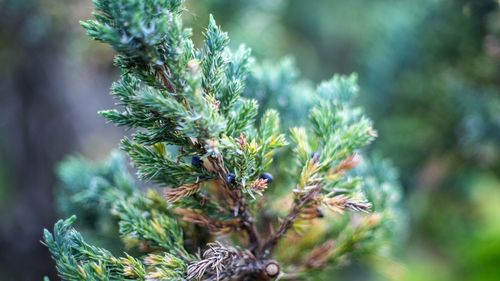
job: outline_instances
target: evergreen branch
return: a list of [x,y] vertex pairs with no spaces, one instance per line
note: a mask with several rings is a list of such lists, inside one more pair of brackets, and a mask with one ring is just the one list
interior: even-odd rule
[[172,159],[166,154],[163,155],[159,152],[133,142],[125,138],[122,142],[122,148],[127,152],[138,168],[138,174],[140,178],[147,180],[152,180],[169,185],[178,186],[176,185],[191,184],[196,183],[202,180],[206,180],[211,178],[210,175],[190,165],[182,163],[178,163]]
[[[123,165],[114,165],[95,168],[84,162],[74,162],[61,172],[67,187],[73,191],[67,203],[84,204],[79,214],[95,208],[94,216],[111,216],[118,223],[120,236],[127,246],[137,246],[146,257],[140,259],[127,254],[121,258],[115,258],[110,252],[86,243],[78,232],[72,228],[74,218],[56,223],[53,235],[45,230],[44,239],[56,262],[61,278],[69,280],[272,280],[281,274],[281,264],[271,256],[289,231],[308,221],[323,217],[323,207],[341,214],[348,210],[364,213],[373,210],[359,227],[343,225],[334,247],[331,241],[311,250],[309,262],[302,264],[296,275],[337,262],[355,249],[359,242],[366,248],[375,233],[386,231],[392,208],[389,197],[380,195],[362,181],[369,175],[351,171],[361,164],[359,152],[377,136],[371,121],[363,115],[362,110],[353,106],[353,99],[357,94],[356,76],[337,76],[319,85],[315,92],[306,86],[299,86],[296,69],[285,61],[276,68],[253,68],[249,50],[243,46],[233,52],[228,46],[229,38],[210,16],[203,46],[197,49],[193,44],[191,30],[182,26],[183,0],[95,0],[95,19],[82,23],[88,34],[96,40],[109,44],[118,53],[114,61],[122,71],[120,80],[112,85],[112,94],[120,108],[100,112],[109,122],[135,130],[130,138],[123,139],[121,147],[131,159],[139,178],[160,184],[164,189],[164,197],[153,191],[143,194],[134,189],[134,184]],[[307,126],[291,129],[291,139],[295,144],[294,151],[288,150],[279,155],[297,177],[293,191],[294,200],[287,214],[267,240],[262,239],[263,226],[277,217],[275,210],[264,212],[258,207],[269,202],[259,201],[274,179],[267,169],[280,170],[278,166],[271,165],[278,150],[288,144],[280,129],[281,122],[278,111],[267,107],[274,103],[283,111],[288,104],[297,109],[290,95],[301,93],[304,105],[312,105]],[[233,233],[239,234],[228,237],[227,242],[244,243],[244,248],[218,243],[210,244],[200,257],[189,253],[218,236]],[[290,111],[285,113],[285,123],[303,124],[304,114]],[[276,179],[289,181],[281,170]],[[264,104],[264,110],[259,114],[257,99]],[[257,225],[256,218],[264,218],[264,222]]]
[[[250,56],[250,50],[244,46],[242,44],[237,51],[233,53],[228,51],[229,55],[225,76],[227,86],[224,93],[217,98],[220,100],[220,111],[223,115],[227,116],[238,101],[245,88],[245,82],[252,60]],[[249,119],[253,121],[253,118]],[[246,118],[241,120],[247,120]]]
[[242,99],[239,104],[234,105],[236,108],[232,111],[228,113],[229,119],[227,125],[227,134],[230,136],[239,136],[239,134],[244,133],[248,130],[251,125],[255,123],[255,119],[258,113],[258,104],[256,100]]
[[338,186],[342,183],[340,180],[345,171],[354,168],[358,163],[356,158],[352,156],[355,150],[363,147],[374,139],[370,122],[358,113],[350,111],[349,103],[357,88],[347,87],[348,81],[356,78],[343,78],[335,77],[329,82],[324,83],[317,88],[320,96],[330,95],[331,100],[319,99],[319,106],[312,108],[310,115],[310,120],[321,149],[321,154],[311,153],[311,140],[308,136],[305,129],[295,127],[292,131],[293,140],[297,143],[296,150],[299,162],[303,165],[299,178],[297,189],[295,190],[296,200],[285,219],[280,224],[277,231],[265,243],[261,252],[263,256],[269,256],[278,243],[293,226],[304,210],[315,207],[321,202],[330,209],[341,213],[347,208],[356,211],[367,212],[371,206],[368,202],[357,201],[343,195],[328,197],[333,193],[329,193],[326,197],[320,195],[326,191],[325,186]]
[[227,64],[225,56],[225,51],[229,42],[227,33],[221,31],[217,25],[212,15],[210,15],[208,27],[205,36],[204,56],[202,62],[203,76],[203,80],[202,84],[206,94],[216,97],[220,93],[221,87],[224,81]]
[[91,280],[123,280],[123,277],[133,278],[130,280],[144,280],[145,270],[141,263],[130,257],[126,259],[131,262],[126,263],[119,259],[114,257],[109,251],[87,244],[78,232],[72,228],[72,224],[76,221],[76,217],[74,216],[66,220],[61,220],[56,223],[54,227],[54,232],[52,235],[48,230],[44,230],[44,243],[49,249],[56,263],[59,274],[64,280],[76,281]]
[[119,225],[120,229],[120,234],[124,237],[134,238],[152,243],[153,246],[160,247],[165,251],[173,254],[180,255],[183,259],[187,260],[191,259],[190,255],[186,253],[183,244],[182,230],[174,218],[168,216],[155,210],[149,211],[139,208],[137,203],[132,202],[129,200],[120,202],[114,206],[113,211],[120,219]]

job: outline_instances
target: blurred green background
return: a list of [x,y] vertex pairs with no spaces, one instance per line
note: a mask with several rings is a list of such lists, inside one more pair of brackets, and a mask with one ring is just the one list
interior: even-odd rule
[[[408,237],[394,263],[378,261],[389,264],[375,278],[392,280],[500,280],[500,1],[486,0],[311,0],[189,0],[186,20],[193,28],[198,42],[211,12],[230,36],[233,47],[245,42],[256,57],[271,64],[290,63],[284,57],[292,57],[302,76],[315,82],[330,78],[333,73],[358,73],[362,91],[358,101],[374,120],[380,137],[370,149],[391,159],[399,171],[405,192],[404,201],[409,217]],[[106,46],[90,41],[79,26],[77,21],[91,17],[91,0],[0,0],[0,280],[40,280],[45,275],[54,276],[54,268],[46,249],[39,243],[42,228],[52,226],[57,217],[53,194],[57,186],[53,167],[68,153],[79,152],[93,159],[102,159],[116,145],[124,132],[106,123],[96,114],[97,110],[110,107],[113,103],[108,94],[110,84],[118,75],[112,64],[113,52]],[[345,280],[368,280],[363,271],[354,270]]]

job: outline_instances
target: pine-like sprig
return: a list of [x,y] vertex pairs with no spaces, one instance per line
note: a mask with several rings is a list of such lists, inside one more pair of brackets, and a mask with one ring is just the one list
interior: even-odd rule
[[[91,207],[118,224],[120,235],[129,249],[135,248],[139,253],[116,259],[109,251],[89,245],[72,227],[75,217],[57,223],[53,233],[45,231],[44,240],[56,261],[60,277],[67,280],[270,280],[279,277],[306,277],[308,272],[326,267],[360,246],[386,217],[375,214],[366,215],[360,224],[353,228],[343,225],[344,232],[327,237],[328,230],[309,253],[310,259],[297,263],[275,255],[280,242],[303,231],[304,227],[321,221],[328,226],[332,216],[324,217],[323,210],[331,210],[336,214],[385,212],[384,197],[370,188],[369,198],[365,197],[362,172],[356,177],[351,171],[361,162],[360,151],[377,136],[371,122],[352,102],[358,91],[355,75],[346,77],[336,76],[312,90],[296,81],[292,65],[285,63],[277,70],[264,70],[259,66],[253,67],[249,49],[242,46],[235,51],[230,49],[228,36],[211,16],[205,34],[204,46],[197,48],[192,42],[191,31],[182,25],[182,0],[93,0],[96,7],[95,19],[81,23],[90,36],[113,47],[117,54],[115,61],[122,74],[111,90],[119,108],[99,112],[110,122],[133,130],[132,137],[123,139],[121,147],[131,159],[139,178],[164,188],[164,199],[154,189],[145,194],[138,190],[122,164],[109,165],[97,170],[82,160],[71,160],[61,167],[61,173],[70,195],[65,197],[68,211],[82,209],[70,207],[78,204]],[[281,132],[280,112],[269,108],[259,111],[257,99],[272,104],[276,96],[262,97],[258,89],[270,90],[274,79],[279,79],[274,89],[285,91],[289,87],[294,93],[304,88],[307,101],[304,105],[311,108],[309,116],[296,121],[286,120],[285,124],[302,124],[304,127],[293,127],[289,137]],[[266,201],[267,190],[271,185],[280,186],[269,172],[279,148],[287,170],[292,176],[280,193],[289,199],[288,211],[273,207],[274,202]],[[186,249],[207,248],[206,241],[217,238],[226,234],[225,241],[212,244],[199,256]],[[73,180],[80,170],[87,175],[76,184]],[[288,138],[295,144],[288,146]]]

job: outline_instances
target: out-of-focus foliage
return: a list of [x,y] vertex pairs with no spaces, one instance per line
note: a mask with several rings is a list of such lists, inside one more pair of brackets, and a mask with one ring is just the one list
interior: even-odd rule
[[[66,217],[74,215],[78,216],[78,222],[77,227],[83,231],[86,239],[98,245],[104,245],[109,249],[114,250],[121,249],[121,245],[117,240],[118,234],[117,219],[110,214],[109,210],[117,196],[130,196],[136,188],[134,180],[129,173],[125,164],[124,156],[117,152],[113,152],[108,160],[98,165],[93,165],[82,157],[71,157],[61,163],[58,170],[58,174],[61,181],[61,185],[57,192],[57,200],[60,213]],[[114,190],[114,194],[109,192],[110,188]]]
[[62,62],[69,61],[63,52],[71,29],[65,22],[71,14],[69,7],[71,1],[42,0],[1,0],[0,5],[0,170],[0,249],[0,280],[34,280],[54,271],[47,250],[40,243],[39,229],[54,223],[55,207],[52,191],[57,182],[53,167],[70,151],[74,150],[75,138],[71,126],[64,117],[69,110],[62,103],[64,85],[69,82],[62,67]]

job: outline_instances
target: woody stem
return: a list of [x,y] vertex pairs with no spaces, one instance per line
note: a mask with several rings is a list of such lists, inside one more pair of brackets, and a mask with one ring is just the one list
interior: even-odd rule
[[249,249],[252,253],[256,254],[259,249],[260,249],[261,243],[255,224],[255,221],[249,209],[245,199],[242,193],[240,188],[233,186],[227,180],[227,176],[228,172],[224,166],[222,158],[216,158],[211,160],[219,177],[232,200],[234,205],[234,216],[240,219],[240,228],[247,233],[249,241]]
[[277,231],[272,235],[270,239],[266,241],[261,251],[261,255],[264,257],[269,257],[278,243],[286,234],[293,226],[298,216],[300,215],[304,208],[306,206],[315,198],[319,191],[321,187],[317,186],[303,196],[299,200],[298,202],[294,202],[293,206],[289,212],[287,216],[282,222],[279,227]]

